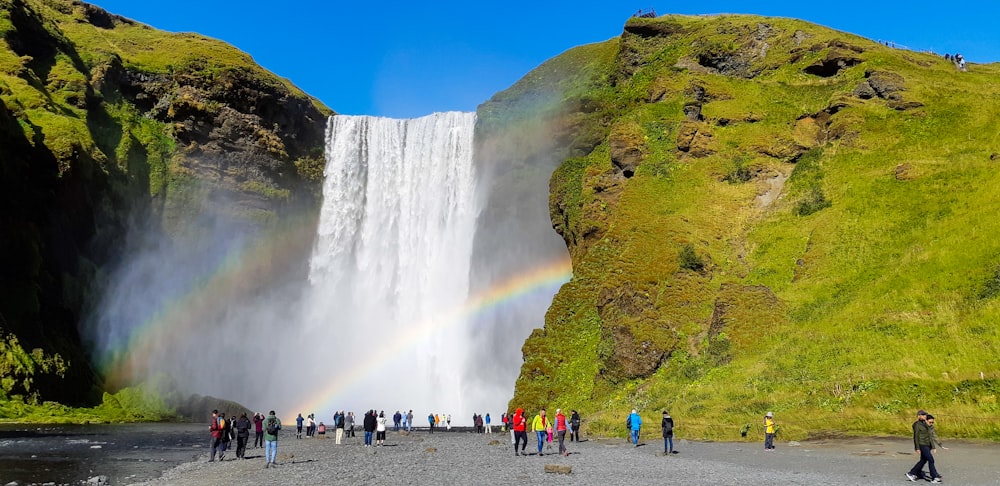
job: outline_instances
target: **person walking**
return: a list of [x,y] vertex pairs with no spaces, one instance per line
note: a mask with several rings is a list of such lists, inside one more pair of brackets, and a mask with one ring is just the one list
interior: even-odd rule
[[231,419],[227,420],[224,413],[219,413],[219,419],[222,429],[221,446],[219,460],[222,461],[225,453],[230,447],[232,435],[232,423]]
[[335,444],[340,445],[343,437],[345,424],[345,416],[343,412],[339,413],[335,420],[335,429],[336,427],[335,436]]
[[631,440],[634,446],[634,447],[638,447],[638,441],[640,434],[642,422],[641,416],[637,412],[637,410],[633,409],[627,420],[627,424],[630,430],[631,434]]
[[255,439],[254,448],[262,447],[264,446],[263,437],[264,436],[263,429],[263,425],[264,417],[262,413],[255,413],[253,421],[255,429]]
[[265,457],[266,461],[265,468],[269,468],[273,465],[276,465],[277,447],[278,433],[281,428],[281,421],[275,416],[275,411],[271,410],[265,421],[265,434],[264,438],[265,446]]
[[776,431],[776,425],[773,417],[773,413],[769,411],[765,415],[763,422],[765,430],[765,451],[774,451],[774,438]]
[[559,450],[559,454],[565,456],[569,455],[564,443],[568,426],[566,416],[557,407],[556,413],[555,428],[558,439]]
[[384,414],[384,411],[380,411],[376,420],[376,438],[377,446],[383,446],[385,439],[387,427],[387,419]]
[[245,459],[245,453],[250,431],[251,423],[244,411],[236,422],[235,427],[236,430],[237,444],[236,454],[238,459]]
[[928,413],[920,409],[917,413],[917,420],[912,424],[913,440],[915,451],[920,457],[919,461],[906,474],[907,480],[914,481],[921,479],[927,480],[922,469],[925,464],[929,465],[930,481],[936,483],[941,483],[941,477],[936,468],[933,455],[936,451],[935,445],[932,438],[930,426],[928,426],[927,419]]
[[484,418],[485,424],[485,433],[487,434],[491,434],[491,420],[490,415],[491,414],[487,413]]
[[664,454],[674,454],[673,445],[673,436],[674,422],[668,411],[664,410],[661,422],[661,427],[664,440]]
[[302,413],[299,413],[296,419],[296,438],[301,440],[302,436],[302,435],[304,419],[301,414]]
[[220,462],[224,455],[224,448],[222,448],[222,437],[223,429],[218,410],[213,410],[210,426],[211,442],[211,456],[209,462],[214,462],[218,451]]
[[[514,448],[515,456],[522,455],[522,456],[527,455],[524,451],[527,444],[526,425],[526,419],[524,416],[522,408],[517,408],[513,416],[510,421],[511,425],[511,429],[514,436]],[[520,443],[520,453],[518,450],[518,446]]]
[[581,419],[579,414],[576,410],[572,410],[572,413],[570,419],[571,432],[570,436],[572,441],[580,442],[580,438],[579,436],[581,425]]
[[537,443],[537,456],[543,456],[543,448],[548,436],[548,421],[546,417],[546,411],[543,407],[532,421],[532,430],[536,433]]

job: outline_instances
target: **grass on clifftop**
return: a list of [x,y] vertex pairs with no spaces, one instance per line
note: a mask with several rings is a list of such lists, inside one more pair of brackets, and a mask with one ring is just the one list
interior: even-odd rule
[[[891,49],[862,38],[793,20],[744,16],[671,17],[631,20],[671,34],[623,38],[618,58],[603,68],[617,84],[613,90],[592,90],[610,119],[605,141],[588,154],[567,160],[553,175],[554,222],[569,239],[575,277],[555,297],[543,330],[537,330],[524,346],[525,362],[511,406],[578,409],[586,416],[591,434],[621,435],[628,410],[638,408],[648,423],[657,424],[661,410],[670,410],[683,437],[738,440],[745,425],[756,431],[765,411],[775,412],[786,440],[822,433],[906,435],[916,408],[927,408],[938,417],[942,436],[1000,439],[997,362],[1000,306],[990,289],[1000,272],[999,221],[988,216],[999,210],[1000,94],[997,65],[972,65],[965,74],[937,55]],[[632,178],[615,175],[610,138],[625,138],[644,155]],[[902,83],[895,97],[860,98],[854,90],[880,72],[897,74]],[[831,76],[811,74],[806,69],[838,56],[849,61]],[[649,374],[635,374],[642,358],[651,348],[663,351],[663,359]],[[757,199],[787,175],[778,198],[766,208]],[[700,118],[685,117],[684,107],[699,104]],[[693,134],[690,152],[679,149],[684,134]]]

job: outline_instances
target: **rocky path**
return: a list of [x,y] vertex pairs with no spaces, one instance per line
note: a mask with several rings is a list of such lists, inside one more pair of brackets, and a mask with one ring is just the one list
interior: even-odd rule
[[[182,465],[166,472],[162,478],[143,484],[226,485],[249,480],[253,484],[471,485],[476,484],[558,484],[590,486],[657,484],[672,482],[683,484],[909,484],[903,474],[916,461],[910,441],[899,439],[843,439],[799,443],[778,443],[775,452],[764,452],[759,443],[717,443],[675,440],[676,455],[662,456],[662,441],[653,440],[634,448],[623,440],[594,440],[567,444],[571,453],[567,458],[556,454],[535,455],[535,437],[530,437],[527,457],[514,457],[509,435],[482,435],[464,432],[398,434],[389,431],[385,447],[364,448],[362,434],[338,446],[332,438],[296,440],[284,431],[279,443],[278,467],[264,469],[263,449],[248,450],[248,459],[209,463],[207,459]],[[938,466],[947,484],[1000,484],[1000,446],[994,444],[954,442],[948,451],[938,451]],[[546,465],[569,466],[571,474],[546,473]]]

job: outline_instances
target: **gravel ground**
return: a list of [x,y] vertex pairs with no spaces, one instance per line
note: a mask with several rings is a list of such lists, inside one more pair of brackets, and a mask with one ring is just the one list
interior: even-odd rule
[[[226,485],[249,480],[255,485],[280,484],[423,485],[530,484],[593,486],[655,484],[678,482],[685,484],[856,484],[860,485],[909,484],[904,475],[917,459],[908,440],[892,438],[839,439],[796,443],[778,442],[774,452],[765,452],[760,443],[697,442],[675,439],[676,455],[662,455],[662,440],[648,440],[635,447],[621,439],[566,443],[571,454],[567,458],[556,454],[535,455],[535,437],[529,436],[528,457],[514,457],[509,434],[480,435],[467,432],[415,432],[409,435],[389,431],[385,447],[364,448],[362,432],[338,447],[332,437],[298,440],[285,430],[279,438],[278,467],[264,469],[263,449],[249,449],[246,460],[231,460],[231,452],[225,462],[207,463],[208,456],[197,462],[187,463],[167,471],[162,478],[141,484]],[[938,467],[947,484],[1000,484],[1000,447],[996,444],[951,441],[948,451],[938,451]],[[571,466],[571,474],[545,473],[545,465]]]

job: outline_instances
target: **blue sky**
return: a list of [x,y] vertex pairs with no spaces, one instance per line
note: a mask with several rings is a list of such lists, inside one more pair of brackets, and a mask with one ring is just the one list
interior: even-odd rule
[[774,1],[624,2],[552,1],[463,2],[385,1],[371,3],[341,0],[229,1],[198,0],[144,1],[130,0],[92,0],[105,9],[164,30],[199,33],[228,42],[252,55],[260,65],[288,79],[339,113],[405,117],[421,116],[437,111],[471,111],[497,91],[505,89],[542,62],[574,46],[602,41],[619,35],[627,18],[639,8],[653,8],[660,14],[746,13],[797,18],[876,39],[886,39],[917,50],[960,53],[971,62],[995,62],[1000,60],[1000,3],[989,1],[926,2],[818,1]]

